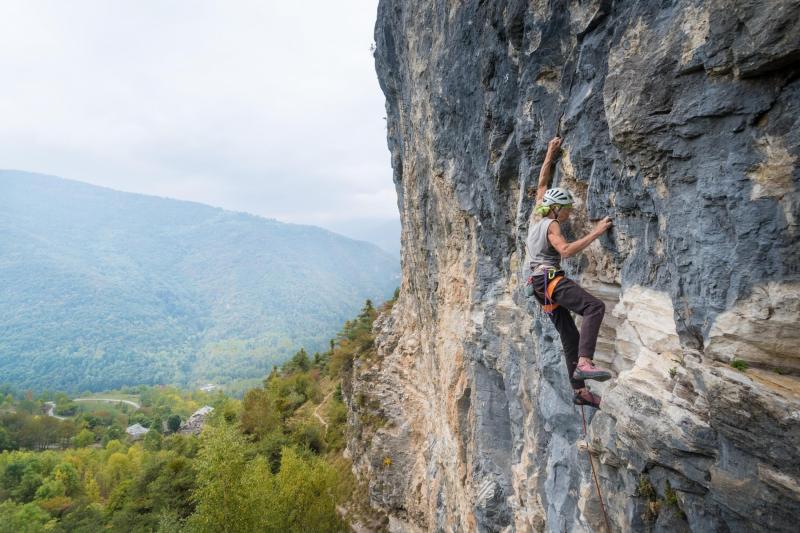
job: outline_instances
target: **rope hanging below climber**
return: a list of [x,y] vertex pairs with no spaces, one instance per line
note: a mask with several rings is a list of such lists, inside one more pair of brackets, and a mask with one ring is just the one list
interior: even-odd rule
[[605,522],[607,533],[611,533],[610,524],[602,496],[600,487],[595,469],[591,451],[588,440],[587,433],[587,427],[583,404],[580,407],[583,426],[583,435],[588,457],[590,464],[595,487]]

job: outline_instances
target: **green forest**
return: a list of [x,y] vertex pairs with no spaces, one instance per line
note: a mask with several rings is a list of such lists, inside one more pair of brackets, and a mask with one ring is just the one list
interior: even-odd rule
[[[353,479],[348,461],[342,455],[347,435],[347,410],[341,394],[341,375],[355,359],[374,357],[373,320],[393,305],[392,299],[377,310],[368,300],[356,317],[347,322],[326,351],[309,355],[303,348],[265,378],[262,385],[246,392],[241,400],[217,393],[190,392],[172,387],[138,387],[108,392],[96,397],[127,399],[141,406],[137,409],[125,404],[107,406],[100,401],[78,402],[63,393],[35,396],[5,388],[0,416],[0,532],[94,532],[99,530],[144,532],[347,531],[349,519],[369,523],[372,530],[385,529],[385,521],[366,505],[365,489]],[[198,437],[176,431],[191,413],[206,404],[215,408]],[[130,440],[123,429],[134,422],[150,429],[140,440]],[[64,416],[64,421],[42,414],[49,405]]]
[[313,351],[323,350],[343,322],[357,311],[365,299],[384,301],[398,284],[398,259],[368,243],[352,240],[313,226],[296,225],[194,203],[120,192],[49,176],[13,171],[0,171],[0,370],[3,380],[37,392],[49,388],[67,392],[110,390],[130,385],[171,383],[186,386],[205,382],[223,383],[262,376],[292,356],[298,345]]

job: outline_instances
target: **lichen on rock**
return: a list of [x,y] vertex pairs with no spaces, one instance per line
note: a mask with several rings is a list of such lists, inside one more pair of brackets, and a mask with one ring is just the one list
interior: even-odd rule
[[[797,353],[800,248],[797,231],[800,173],[800,2],[571,0],[566,2],[380,0],[376,30],[376,66],[387,107],[387,134],[402,224],[402,294],[390,313],[376,321],[376,358],[353,366],[345,391],[355,432],[347,445],[358,474],[369,482],[371,502],[391,514],[391,529],[436,531],[602,531],[605,525],[592,482],[586,450],[596,453],[599,479],[614,531],[795,531],[800,515],[800,366]],[[586,233],[592,220],[611,215],[615,229],[567,264],[568,273],[607,303],[596,359],[613,369],[615,378],[594,388],[603,394],[603,410],[592,416],[585,445],[578,410],[573,406],[557,333],[534,303],[524,298],[524,242],[532,206],[524,191],[534,183],[548,139],[560,131],[565,150],[556,172],[556,183],[570,187],[578,196],[570,234]],[[376,402],[385,421],[376,428],[356,402]]]

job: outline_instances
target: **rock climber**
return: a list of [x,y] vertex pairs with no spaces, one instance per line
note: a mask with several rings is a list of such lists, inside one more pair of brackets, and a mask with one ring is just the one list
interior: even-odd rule
[[[552,173],[552,168],[561,146],[562,138],[556,137],[549,142],[535,194],[536,205],[531,216],[526,242],[527,254],[526,262],[532,271],[528,281],[529,290],[543,307],[559,333],[565,354],[565,361],[574,393],[573,403],[600,408],[601,397],[591,392],[586,386],[584,380],[593,379],[602,382],[612,377],[610,372],[594,365],[593,360],[598,335],[605,309],[604,303],[579,286],[576,282],[566,277],[560,265],[561,258],[566,258],[576,255],[610,228],[612,223],[608,216],[600,220],[588,235],[569,243],[562,234],[561,226],[570,216],[574,202],[572,194],[563,187],[548,189]],[[570,311],[584,316],[579,333]]]

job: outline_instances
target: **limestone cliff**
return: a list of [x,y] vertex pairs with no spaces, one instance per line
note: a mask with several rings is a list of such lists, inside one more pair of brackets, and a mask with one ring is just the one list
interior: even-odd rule
[[[800,128],[800,2],[777,0],[505,1],[381,0],[376,28],[376,64],[387,107],[388,140],[402,221],[402,282],[399,303],[376,323],[378,357],[356,362],[344,386],[354,432],[347,446],[359,475],[369,483],[371,502],[390,513],[396,530],[601,532],[604,528],[583,443],[579,410],[573,406],[557,334],[538,308],[524,296],[524,240],[533,203],[524,194],[535,181],[548,139],[559,130],[566,140],[554,180],[579,196],[571,233],[581,235],[599,216],[613,216],[615,229],[567,264],[569,273],[608,304],[597,360],[615,370],[615,379],[593,388],[604,395],[604,408],[591,419],[589,438],[614,531],[796,531],[800,518],[800,252],[798,244]],[[735,359],[749,365],[745,372],[731,366]]]

